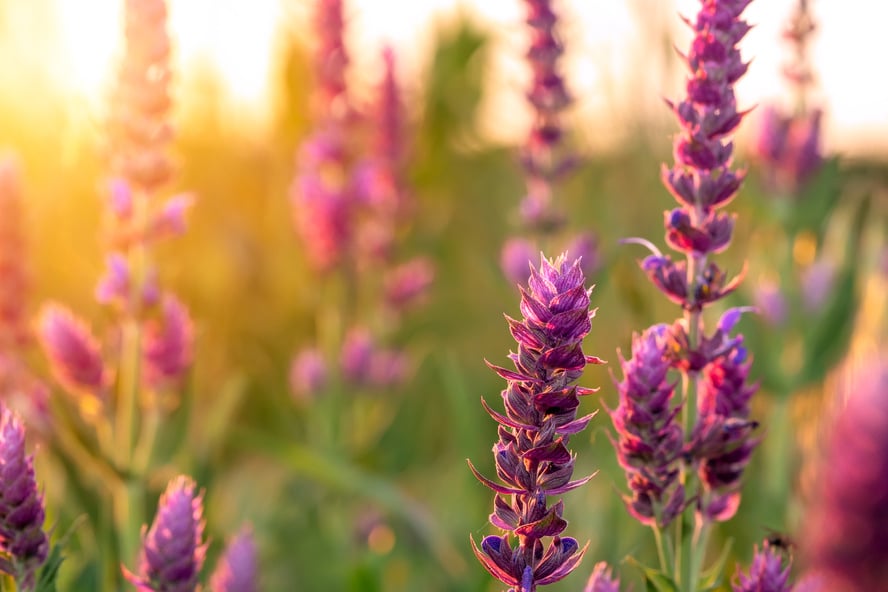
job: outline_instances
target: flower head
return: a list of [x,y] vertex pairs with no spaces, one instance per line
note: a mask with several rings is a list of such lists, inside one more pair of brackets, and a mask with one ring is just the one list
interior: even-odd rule
[[292,395],[301,401],[308,401],[314,398],[322,392],[326,386],[328,378],[328,372],[327,365],[321,352],[314,347],[304,349],[295,354],[290,365],[289,381]]
[[175,383],[181,380],[191,363],[193,355],[193,325],[187,309],[175,296],[168,294],[163,297],[159,318],[150,320],[146,325],[143,340],[143,359],[147,384],[155,388]]
[[[538,586],[555,582],[569,574],[580,561],[584,552],[573,538],[560,536],[568,524],[562,517],[563,503],[548,504],[547,497],[564,493],[585,483],[590,477],[571,481],[575,456],[567,448],[569,436],[584,429],[594,414],[576,418],[580,396],[595,391],[574,385],[587,363],[602,363],[598,358],[584,355],[581,344],[591,327],[589,292],[578,260],[570,263],[562,256],[552,262],[542,257],[539,268],[531,270],[527,288],[521,288],[523,321],[507,318],[512,334],[518,344],[518,352],[510,354],[515,370],[490,365],[508,384],[501,394],[505,408],[505,415],[484,404],[488,412],[499,424],[499,439],[493,447],[497,475],[503,484],[487,479],[470,466],[480,481],[495,492],[494,511],[489,520],[493,525],[508,532],[505,536],[487,536],[479,548],[473,544],[476,556],[492,575],[517,590],[532,592]],[[511,536],[517,537],[517,546],[512,547]],[[545,547],[542,539],[550,537],[552,541]]]
[[793,588],[789,583],[789,575],[790,569],[788,565],[784,566],[784,556],[766,541],[762,546],[761,550],[756,549],[748,574],[745,574],[738,568],[732,588],[733,592],[789,592]]
[[0,549],[10,557],[0,560],[0,569],[12,574],[26,591],[32,589],[34,573],[46,560],[49,549],[49,541],[43,529],[45,514],[42,496],[38,493],[33,465],[33,458],[25,454],[25,429],[22,422],[7,408],[0,403]]
[[143,532],[142,548],[137,575],[124,569],[124,575],[141,592],[195,592],[199,584],[199,576],[205,559],[206,545],[203,541],[204,522],[203,517],[203,494],[196,494],[196,485],[189,477],[179,476],[170,482],[160,500],[156,516],[150,528]]
[[619,592],[620,584],[619,579],[613,577],[612,571],[605,562],[600,562],[595,566],[583,592]]
[[109,376],[104,364],[99,343],[85,323],[78,319],[68,310],[59,305],[46,306],[40,315],[38,323],[38,334],[40,342],[49,361],[52,372],[55,378],[64,388],[73,393],[83,393],[102,398],[109,383]]
[[230,541],[218,563],[210,581],[210,591],[215,592],[257,592],[258,588],[257,580],[258,576],[257,553],[252,533],[247,528]]

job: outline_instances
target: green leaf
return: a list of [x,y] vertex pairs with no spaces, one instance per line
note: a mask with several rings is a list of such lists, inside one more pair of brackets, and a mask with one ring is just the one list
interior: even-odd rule
[[75,520],[68,530],[51,548],[46,561],[41,568],[37,571],[35,581],[35,592],[57,592],[56,582],[61,565],[65,559],[64,550],[68,543],[71,535],[77,527],[85,521],[85,516]]
[[331,489],[359,498],[371,499],[389,512],[409,525],[442,565],[447,567],[447,573],[459,574],[467,568],[462,557],[452,546],[434,518],[422,504],[408,496],[398,487],[383,477],[372,474],[344,459],[293,442],[282,445],[280,439],[269,434],[251,430],[238,430],[234,435],[235,440],[278,461],[295,473]]
[[632,564],[641,570],[645,579],[645,588],[647,592],[680,592],[679,587],[671,577],[659,570],[648,567],[642,564],[633,557],[627,557],[627,562]]
[[715,563],[713,564],[701,574],[700,587],[701,592],[713,592],[719,588],[723,579],[725,566],[730,555],[730,552],[733,545],[733,539],[728,539]]

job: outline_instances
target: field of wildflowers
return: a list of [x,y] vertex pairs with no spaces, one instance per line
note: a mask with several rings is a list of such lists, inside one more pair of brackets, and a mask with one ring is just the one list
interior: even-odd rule
[[[187,79],[175,70],[167,0],[122,0],[121,48],[103,116],[84,122],[38,72],[0,84],[0,469],[0,590],[234,592],[301,590],[486,592],[551,590],[689,592],[888,592],[888,383],[885,306],[888,301],[888,163],[875,157],[840,158],[823,150],[817,67],[808,50],[819,27],[814,2],[797,0],[784,25],[785,64],[746,53],[748,0],[700,0],[683,19],[690,40],[674,54],[677,95],[666,97],[662,118],[639,114],[627,141],[606,150],[586,150],[573,109],[585,99],[570,90],[558,0],[521,0],[528,86],[521,90],[530,119],[521,147],[496,145],[477,132],[491,33],[463,18],[439,27],[431,60],[418,80],[404,80],[398,50],[383,45],[368,93],[353,89],[349,0],[300,0],[311,14],[310,28],[291,31],[277,74],[274,124],[259,134],[229,106],[211,72]],[[784,103],[738,104],[735,89],[750,68],[781,68]],[[16,57],[0,55],[3,68],[16,71]]]

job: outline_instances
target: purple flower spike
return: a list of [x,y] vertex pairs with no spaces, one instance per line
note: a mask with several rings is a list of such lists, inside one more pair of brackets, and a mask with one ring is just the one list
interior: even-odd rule
[[679,407],[674,404],[675,383],[667,377],[672,364],[667,354],[670,345],[668,327],[664,325],[655,325],[633,339],[631,360],[620,359],[624,377],[618,384],[619,406],[609,412],[617,435],[615,443],[618,460],[626,473],[631,495],[625,500],[630,513],[643,524],[664,527],[671,523],[685,508],[685,492],[678,479],[683,445],[683,432],[678,420]]
[[160,501],[154,521],[146,533],[143,529],[142,549],[137,575],[123,567],[124,576],[141,592],[195,592],[199,585],[199,577],[205,557],[206,545],[203,541],[204,522],[203,517],[203,494],[196,494],[196,485],[190,477],[180,476],[170,482]]
[[613,578],[612,571],[605,562],[599,562],[594,569],[583,592],[619,592],[620,588],[620,584],[619,579]]
[[157,388],[177,383],[181,380],[191,363],[193,355],[193,325],[187,309],[175,296],[167,294],[163,299],[159,318],[151,320],[146,324],[143,342],[143,357],[145,368],[145,379],[150,386]]
[[45,515],[42,496],[38,493],[33,465],[33,458],[25,454],[25,429],[20,420],[4,405],[0,403],[0,550],[8,555],[0,560],[0,569],[14,576],[22,590],[33,590],[35,571],[45,562],[49,549],[48,539],[43,530]]
[[38,322],[38,332],[40,342],[50,363],[50,367],[54,377],[64,388],[73,394],[87,394],[103,399],[110,379],[105,368],[99,343],[85,324],[62,306],[52,304],[43,309]]
[[388,271],[384,280],[385,286],[385,300],[387,305],[395,311],[404,311],[418,305],[426,295],[434,280],[435,268],[432,262],[427,257],[417,257]]
[[257,592],[258,588],[257,581],[258,576],[257,553],[252,533],[248,528],[242,532],[230,541],[215,570],[210,580],[209,591],[214,592]]
[[842,391],[838,393],[838,401],[847,400],[834,419],[826,443],[810,505],[804,520],[803,534],[800,538],[800,550],[807,570],[821,573],[828,583],[822,589],[833,591],[888,590],[888,514],[885,510],[888,499],[888,357],[883,353],[854,361],[856,368],[846,374]]
[[793,588],[789,583],[790,566],[783,566],[784,561],[780,552],[776,550],[766,541],[763,545],[761,550],[756,549],[751,566],[747,575],[740,572],[739,565],[732,587],[733,592],[789,592]]
[[[560,536],[568,524],[562,517],[563,502],[547,505],[547,497],[564,493],[585,483],[590,477],[571,481],[575,456],[567,448],[570,435],[583,430],[594,414],[576,418],[580,397],[595,391],[574,385],[587,363],[603,363],[598,358],[584,355],[580,344],[591,328],[590,298],[579,261],[568,263],[564,255],[552,262],[542,257],[539,268],[532,268],[526,289],[521,287],[523,321],[507,318],[512,334],[518,344],[518,352],[510,354],[515,370],[490,365],[509,384],[501,394],[506,414],[498,412],[482,401],[489,414],[499,423],[499,438],[493,449],[499,483],[484,477],[469,463],[477,478],[496,493],[490,522],[508,533],[504,536],[489,536],[483,540],[480,549],[471,541],[477,557],[492,575],[515,590],[533,592],[539,586],[556,582],[568,575],[579,563],[585,551],[574,539]],[[511,536],[517,537],[517,546],[512,547]],[[542,539],[550,537],[551,541],[546,547]]]
[[503,273],[510,282],[517,285],[522,285],[526,283],[530,275],[530,269],[533,261],[536,255],[536,250],[528,240],[519,238],[508,239],[503,246],[501,253],[500,262]]

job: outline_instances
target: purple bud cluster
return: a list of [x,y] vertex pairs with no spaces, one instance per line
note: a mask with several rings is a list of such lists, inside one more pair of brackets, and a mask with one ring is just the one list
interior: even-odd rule
[[794,589],[789,581],[790,569],[789,565],[784,565],[784,554],[766,541],[762,545],[761,550],[756,549],[748,574],[741,573],[739,566],[732,585],[733,592],[789,592]]
[[[483,476],[469,463],[477,478],[495,492],[494,509],[489,521],[506,534],[486,536],[478,549],[473,540],[475,555],[492,575],[516,591],[529,592],[564,578],[577,566],[585,552],[573,538],[560,536],[568,524],[562,517],[563,501],[548,505],[547,496],[561,495],[587,482],[591,476],[571,481],[575,457],[567,447],[570,436],[584,429],[595,413],[576,418],[580,397],[595,391],[574,384],[587,363],[603,363],[598,358],[584,355],[581,343],[591,328],[590,298],[579,261],[568,262],[563,255],[553,262],[542,257],[539,269],[532,269],[527,289],[521,288],[522,322],[506,316],[513,337],[518,342],[518,352],[510,354],[515,370],[490,365],[508,384],[501,394],[505,408],[505,415],[484,404],[487,411],[499,424],[499,439],[493,447],[498,483]],[[542,540],[550,537],[551,541],[546,547]]]
[[37,489],[32,457],[25,454],[25,428],[19,419],[4,405],[0,404],[0,550],[5,554],[0,561],[0,570],[14,576],[22,590],[33,590],[35,571],[46,561],[49,550],[49,540],[43,529],[45,514],[42,496]]
[[818,477],[804,522],[799,544],[806,570],[820,575],[826,581],[821,590],[847,591],[888,589],[888,514],[885,510],[888,499],[888,366],[883,354],[864,358],[857,368],[845,377],[844,388],[838,393],[840,401],[847,400],[835,416],[826,440],[824,453],[818,468]]
[[[703,0],[695,20],[684,20],[695,34],[685,59],[689,70],[684,100],[670,104],[682,128],[674,143],[675,165],[663,168],[662,181],[680,205],[665,214],[666,244],[686,257],[676,262],[643,239],[631,239],[650,247],[653,253],[641,262],[641,267],[664,294],[684,309],[686,316],[669,327],[655,326],[633,341],[633,359],[623,362],[624,380],[618,384],[620,403],[612,416],[617,435],[616,447],[633,495],[627,501],[631,513],[646,524],[665,526],[684,510],[685,499],[695,499],[703,520],[727,520],[735,513],[739,499],[740,478],[756,443],[751,436],[756,424],[749,420],[749,398],[756,389],[748,384],[749,362],[740,336],[730,335],[744,308],[726,311],[713,335],[705,335],[700,316],[701,310],[737,288],[742,277],[730,279],[709,256],[723,251],[731,241],[735,217],[720,211],[737,193],[745,174],[732,171],[733,145],[728,138],[744,117],[737,109],[733,86],[747,69],[736,46],[750,28],[740,16],[751,0]],[[689,414],[668,375],[670,369],[682,373],[698,388],[696,407]],[[675,480],[685,468],[699,473],[700,491],[687,491]],[[681,409],[694,420],[682,427],[676,417]]]

